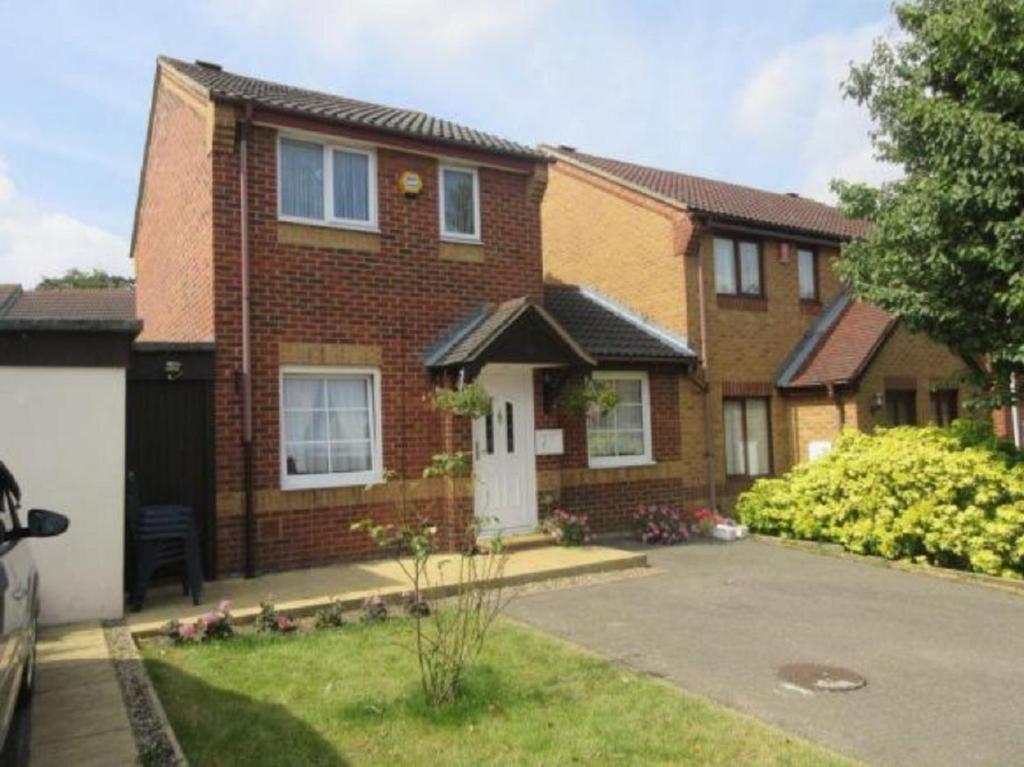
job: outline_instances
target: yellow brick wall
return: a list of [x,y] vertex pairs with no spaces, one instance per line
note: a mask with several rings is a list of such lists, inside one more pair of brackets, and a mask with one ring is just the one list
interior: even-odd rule
[[794,397],[787,400],[788,407],[793,463],[808,461],[810,444],[817,441],[833,442],[839,431],[839,407],[836,402],[826,397],[816,397],[810,398]]
[[[545,279],[590,285],[685,338],[698,354],[701,348],[698,288],[699,265],[703,263],[705,296],[707,301],[712,455],[724,508],[743,484],[726,480],[722,395],[747,389],[771,394],[772,459],[775,472],[780,474],[806,458],[809,442],[836,438],[841,407],[845,427],[872,428],[869,400],[886,376],[918,376],[918,420],[924,424],[931,417],[929,386],[953,376],[963,367],[952,354],[922,338],[898,330],[878,355],[859,391],[845,395],[838,404],[825,398],[782,397],[773,389],[779,366],[816,319],[816,314],[799,300],[796,249],[783,256],[782,239],[762,239],[763,303],[718,299],[714,285],[713,235],[679,210],[563,162],[553,163],[541,210]],[[680,387],[680,411],[683,452],[679,466],[683,486],[694,496],[705,483],[703,392],[692,383]],[[831,265],[840,256],[837,248],[818,248],[820,305],[827,305],[842,289]]]
[[899,325],[879,352],[860,383],[856,396],[858,414],[857,427],[867,431],[885,422],[885,409],[874,408],[872,400],[880,392],[884,393],[886,377],[913,377],[915,381],[917,419],[918,425],[934,421],[929,392],[934,388],[958,388],[960,415],[965,415],[964,404],[970,393],[960,380],[965,370],[964,363],[948,349],[933,342],[921,334],[913,334]]
[[[795,248],[791,248],[787,258],[783,258],[779,240],[762,240],[762,272],[764,302],[720,299],[715,292],[712,233],[704,232],[701,236],[699,258],[703,265],[705,293],[708,309],[708,354],[712,388],[713,447],[719,480],[724,482],[724,426],[721,406],[725,385],[755,384],[773,388],[780,365],[815,320],[816,315],[802,308],[799,296]],[[792,466],[799,452],[794,442],[791,417],[786,401],[776,393],[772,397],[771,415],[773,468],[780,473]],[[838,294],[840,287],[831,265],[839,252],[834,249],[819,248],[819,285],[821,304],[826,304]],[[699,309],[697,304],[698,258],[689,258],[687,266],[688,284],[692,286],[688,315],[688,323],[695,348],[700,348]]]
[[688,238],[689,225],[684,213],[560,162],[551,167],[541,210],[544,271],[546,280],[591,286],[678,334],[685,335],[686,298],[682,250]]

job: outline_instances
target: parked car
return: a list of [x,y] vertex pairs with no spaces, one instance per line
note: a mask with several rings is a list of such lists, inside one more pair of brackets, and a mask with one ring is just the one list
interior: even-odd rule
[[0,737],[2,741],[0,765],[21,765],[27,752],[28,708],[33,685],[36,657],[36,634],[39,609],[38,596],[38,575],[30,548],[24,541],[28,538],[54,537],[67,530],[69,522],[65,516],[56,512],[37,509],[29,510],[24,525],[18,515],[21,497],[17,482],[4,464],[0,461]]

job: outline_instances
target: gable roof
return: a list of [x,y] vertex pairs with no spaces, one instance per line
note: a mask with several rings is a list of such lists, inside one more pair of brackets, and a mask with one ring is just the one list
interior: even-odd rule
[[169,67],[192,81],[211,98],[235,102],[247,102],[267,109],[306,116],[313,119],[375,129],[440,143],[463,146],[487,152],[536,160],[544,159],[544,155],[524,145],[418,111],[385,106],[232,73],[214,64],[186,61],[164,56],[158,58],[158,65]]
[[683,340],[656,326],[610,299],[588,288],[572,285],[549,284],[544,287],[545,306],[569,333],[599,362],[648,362],[685,363],[695,359],[695,355]]
[[777,385],[782,388],[800,388],[850,384],[859,379],[897,324],[896,319],[881,308],[855,300],[845,291],[823,310],[818,319],[797,345],[780,370]]
[[722,217],[738,222],[749,223],[814,235],[841,241],[864,236],[868,227],[868,222],[847,218],[836,208],[810,199],[788,194],[772,192],[672,171],[664,170],[584,153],[565,147],[542,146],[543,150],[551,156],[675,204],[694,212]]
[[1,285],[0,290],[0,328],[12,329],[17,328],[55,329],[139,330],[141,324],[136,315],[134,291],[125,288],[61,289],[23,290],[17,285]]
[[469,315],[450,330],[446,337],[424,354],[424,365],[429,368],[455,367],[485,362],[487,350],[520,320],[530,315],[541,324],[534,326],[534,330],[549,331],[560,343],[567,359],[573,359],[577,364],[592,365],[596,363],[547,311],[527,296],[523,296],[494,305],[485,305]]

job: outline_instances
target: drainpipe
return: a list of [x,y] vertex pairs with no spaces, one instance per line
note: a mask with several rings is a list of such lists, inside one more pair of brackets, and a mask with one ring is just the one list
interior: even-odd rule
[[1018,397],[1017,375],[1014,371],[1010,376],[1010,390],[1012,398],[1011,413],[1014,445],[1018,450],[1022,449],[1022,430],[1020,408]]
[[240,266],[241,278],[242,392],[243,426],[242,446],[243,450],[244,514],[244,572],[247,579],[256,575],[255,548],[255,519],[253,497],[253,436],[250,319],[250,273],[248,184],[248,137],[252,119],[252,104],[246,104],[244,119],[241,125],[239,149],[240,239],[241,262]]
[[717,510],[717,501],[714,453],[712,448],[713,436],[711,425],[711,374],[708,360],[707,323],[707,309],[705,291],[704,258],[704,239],[702,233],[698,248],[698,293],[700,336],[700,350],[705,379],[703,398],[704,440],[706,477],[709,506],[712,510]]

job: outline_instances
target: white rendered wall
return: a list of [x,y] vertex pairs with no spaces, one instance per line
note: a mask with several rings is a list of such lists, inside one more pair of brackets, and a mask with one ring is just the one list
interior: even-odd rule
[[54,624],[122,616],[123,604],[124,485],[126,382],[123,368],[0,367],[0,457],[17,479],[22,491],[22,523],[29,508],[42,508],[61,512],[70,518],[70,529],[58,538],[29,540],[40,578],[41,623]]

